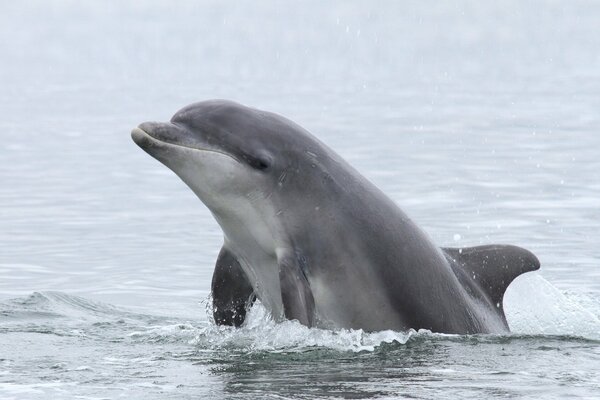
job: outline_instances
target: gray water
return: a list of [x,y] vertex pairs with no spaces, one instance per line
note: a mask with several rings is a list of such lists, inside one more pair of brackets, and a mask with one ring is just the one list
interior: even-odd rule
[[[0,399],[29,399],[342,398],[522,398],[599,397],[600,386],[600,2],[382,2],[372,3],[270,2],[17,2],[0,3]],[[530,249],[542,260],[541,272],[524,275],[511,285],[504,301],[512,334],[459,336],[415,332],[330,331],[306,328],[294,322],[275,324],[260,305],[254,307],[242,329],[216,327],[209,319],[209,286],[214,263],[223,239],[210,214],[177,177],[134,145],[128,131],[144,120],[166,120],[185,104],[211,98],[226,98],[283,114],[307,128],[339,153],[397,202],[441,246],[469,246],[488,243],[513,243]]]

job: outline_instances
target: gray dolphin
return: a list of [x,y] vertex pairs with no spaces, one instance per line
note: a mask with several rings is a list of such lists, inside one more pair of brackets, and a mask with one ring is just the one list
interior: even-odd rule
[[539,261],[531,252],[513,245],[491,245],[460,249],[440,248],[383,193],[334,152],[297,124],[276,114],[221,100],[212,100],[192,104],[178,111],[168,123],[144,122],[132,131],[132,138],[140,147],[176,173],[210,210],[224,232],[224,243],[216,263],[212,284],[214,319],[219,324],[241,326],[250,303],[257,297],[276,320],[295,319],[307,326],[363,329],[368,331],[422,329],[446,333],[496,333],[509,331],[502,305],[504,292],[513,279],[523,273],[539,269]]

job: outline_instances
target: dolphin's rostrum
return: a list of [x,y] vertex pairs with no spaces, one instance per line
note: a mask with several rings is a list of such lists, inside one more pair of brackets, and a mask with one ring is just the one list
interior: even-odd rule
[[331,328],[360,328],[368,331],[422,329],[447,333],[488,333],[509,331],[502,306],[504,292],[513,279],[522,273],[538,269],[540,263],[531,252],[515,246],[492,245],[461,249],[439,248],[384,194],[333,151],[297,124],[278,115],[223,100],[212,100],[193,104],[182,109],[167,123],[145,122],[132,131],[133,140],[143,149],[175,172],[211,211],[224,232],[224,243],[216,263],[212,284],[215,322],[222,324],[241,326],[248,307],[257,297],[276,319],[295,319],[304,325]]

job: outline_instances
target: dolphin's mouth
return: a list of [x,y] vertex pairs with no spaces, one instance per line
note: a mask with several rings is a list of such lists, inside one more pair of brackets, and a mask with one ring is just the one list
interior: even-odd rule
[[[131,131],[131,136],[134,142],[141,148],[155,157],[153,149],[157,149],[163,147],[177,147],[204,152],[217,153],[228,157],[240,163],[242,162],[232,155],[224,151],[197,145],[190,140],[186,140],[185,134],[177,132],[164,126],[168,124],[146,123],[142,123]],[[152,129],[157,127],[160,129]]]

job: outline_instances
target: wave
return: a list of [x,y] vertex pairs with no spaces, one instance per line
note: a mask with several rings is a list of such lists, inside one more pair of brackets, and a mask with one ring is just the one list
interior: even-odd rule
[[47,318],[66,318],[84,320],[92,320],[108,316],[113,317],[135,317],[143,315],[130,312],[119,307],[108,304],[61,292],[51,291],[45,292],[35,292],[28,296],[23,298],[16,298],[0,303],[0,317],[4,320],[11,319],[15,320]]
[[206,350],[216,351],[257,353],[301,353],[317,349],[340,352],[372,352],[420,343],[451,342],[499,343],[516,340],[567,340],[600,341],[600,301],[592,296],[578,295],[561,292],[538,275],[532,274],[528,278],[515,281],[505,298],[505,308],[512,333],[507,335],[457,335],[437,334],[426,330],[399,332],[390,330],[375,332],[350,329],[331,330],[305,327],[296,321],[275,322],[259,301],[248,313],[246,321],[241,328],[217,326],[204,320],[187,320],[133,312],[120,307],[59,292],[36,292],[26,297],[0,302],[0,333],[13,332],[26,332],[85,337],[113,342],[146,343],[174,343],[181,344],[200,352]]
[[120,307],[61,292],[48,291],[46,292],[35,292],[28,296],[21,298],[15,298],[0,303],[0,333],[8,333],[15,332],[51,334],[61,336],[91,337],[115,341],[121,340],[122,333],[137,327],[152,324],[169,324],[171,319],[164,317],[132,312]]

